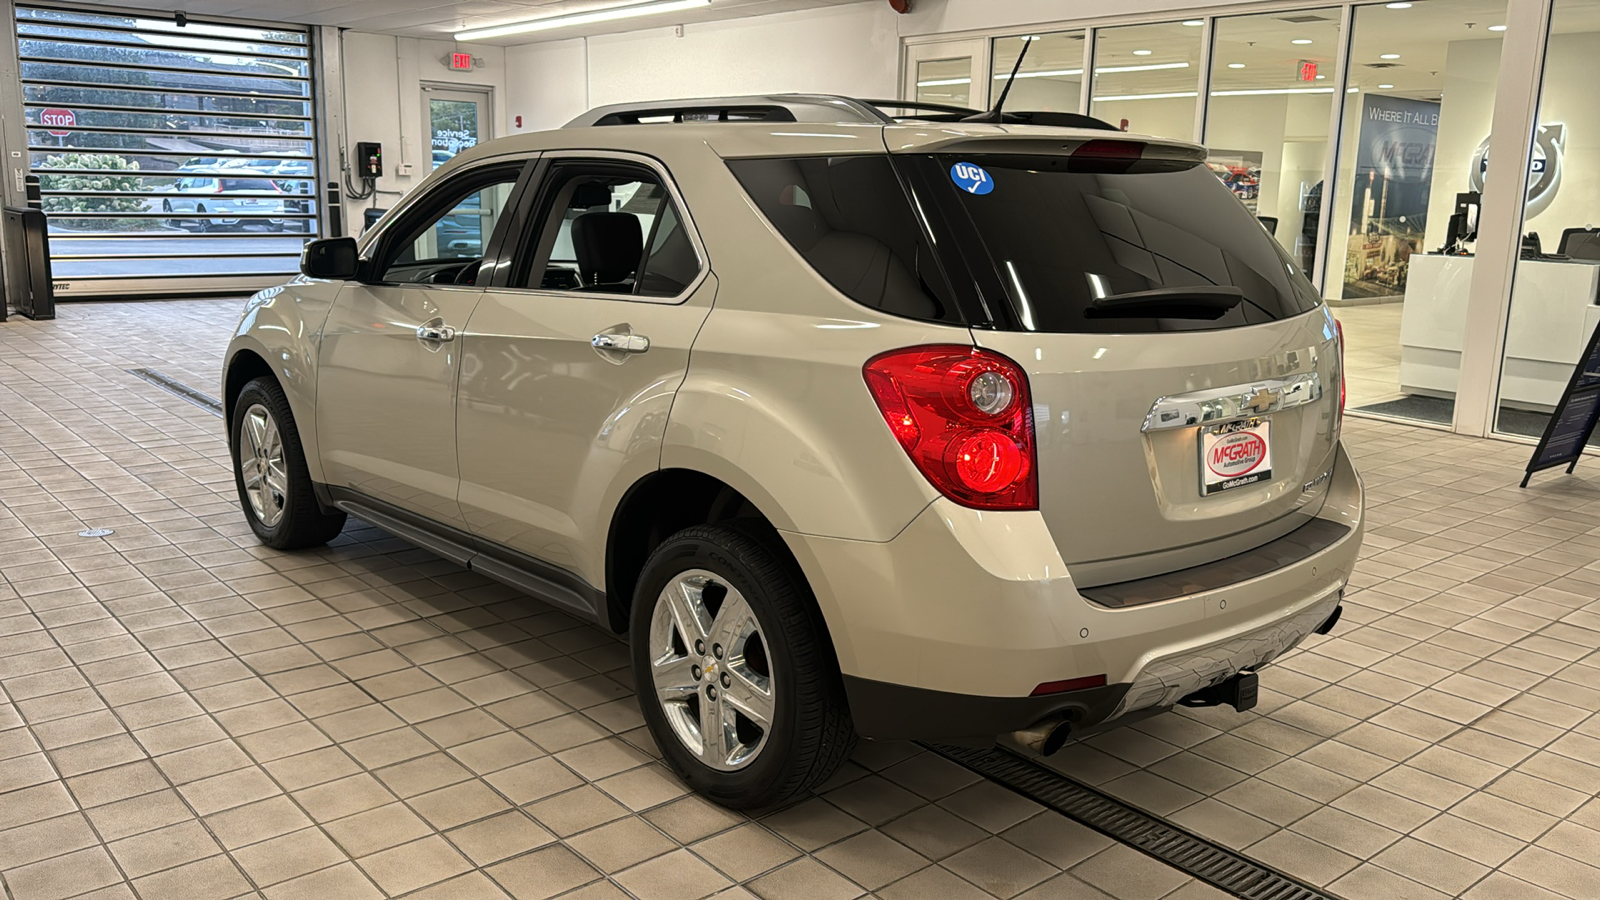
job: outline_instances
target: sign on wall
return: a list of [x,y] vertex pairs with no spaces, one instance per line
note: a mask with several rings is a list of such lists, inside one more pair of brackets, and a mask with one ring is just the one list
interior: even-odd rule
[[[1566,140],[1566,125],[1560,122],[1539,125],[1530,159],[1526,203],[1526,217],[1531,218],[1545,211],[1551,205],[1561,184]],[[1486,136],[1476,150],[1469,171],[1470,189],[1481,193],[1484,189],[1488,166],[1490,137]]]
[[1440,103],[1367,93],[1363,99],[1352,200],[1351,229],[1346,255],[1343,294],[1346,298],[1399,296],[1404,294],[1410,254],[1422,250],[1437,142]]

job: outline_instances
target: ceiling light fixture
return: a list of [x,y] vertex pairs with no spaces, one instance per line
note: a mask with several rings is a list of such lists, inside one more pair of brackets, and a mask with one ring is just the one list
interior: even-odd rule
[[1133,55],[1138,56],[1147,56],[1152,55],[1153,51],[1146,49],[1137,49],[1132,51]]
[[[1082,76],[1082,69],[1063,69],[1061,70],[1049,70],[1029,72],[1020,72],[1015,76],[1019,79],[1032,78],[1065,77]],[[1009,72],[994,74],[994,80],[1004,80],[1010,77]],[[919,82],[919,86],[925,83]]]
[[1409,2],[1392,2],[1385,5],[1390,9],[1406,9],[1411,8],[1413,4]]
[[1094,69],[1094,74],[1104,74],[1161,70],[1178,69],[1185,69],[1191,67],[1188,62],[1149,64],[1139,65],[1098,67]]
[[1198,96],[1198,91],[1184,92],[1121,95],[1096,96],[1092,98],[1094,102],[1123,101],[1131,100],[1193,98]]
[[1333,93],[1336,89],[1328,87],[1321,88],[1291,88],[1234,90],[1212,91],[1210,95],[1214,97],[1225,96],[1249,96],[1299,94],[1320,94]]
[[1400,59],[1400,54],[1394,53],[1389,53],[1385,54],[1381,54],[1379,59],[1388,60]]
[[1301,38],[1299,39],[1294,39],[1290,42],[1295,45],[1308,45],[1313,43],[1312,39]]
[[1227,68],[1234,69],[1241,69],[1247,67],[1242,63],[1229,63]]
[[1378,87],[1380,89],[1393,89],[1395,85],[1391,84],[1379,84]]
[[495,26],[463,30],[454,33],[453,38],[459,41],[479,40],[589,24],[593,24],[644,16],[703,8],[711,5],[712,0],[664,0],[660,2],[636,3],[580,13],[552,16]]
[[1190,20],[1184,20],[1181,24],[1185,26],[1194,27],[1199,27],[1204,25],[1204,21],[1199,19],[1192,19]]
[[1503,32],[1507,30],[1507,26],[1502,24],[1503,25],[1493,25],[1488,27],[1488,30],[1492,32]]

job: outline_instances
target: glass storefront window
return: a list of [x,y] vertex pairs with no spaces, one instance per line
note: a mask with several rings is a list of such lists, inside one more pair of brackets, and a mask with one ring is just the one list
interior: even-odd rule
[[1113,27],[1096,29],[1090,114],[1132,132],[1186,140],[1193,140],[1202,51],[1202,24],[1199,19],[1177,22]]
[[1205,141],[1211,168],[1256,215],[1305,272],[1311,273],[1317,249],[1328,146],[1328,131],[1335,91],[1335,66],[1339,45],[1340,8],[1297,10],[1290,22],[1280,13],[1215,19],[1213,26],[1213,46]]
[[[1537,438],[1542,433],[1600,319],[1600,175],[1600,108],[1595,101],[1591,73],[1600,50],[1600,0],[1557,0],[1553,5],[1522,228],[1523,248],[1514,275],[1505,340],[1495,428],[1499,432]],[[1501,177],[1485,156],[1473,169],[1475,188],[1486,177]]]
[[967,107],[973,107],[971,58],[962,58],[923,60],[918,62],[915,69],[916,87],[914,99],[919,102]]
[[1008,77],[1026,41],[1031,43],[1007,101],[1007,107],[1016,110],[1066,112],[1079,112],[1082,98],[1085,31],[1079,30],[1034,36],[998,38],[993,41],[991,56],[993,89],[991,93],[996,96]]
[[1360,6],[1355,9],[1343,113],[1339,173],[1333,197],[1329,244],[1323,288],[1346,332],[1348,402],[1351,410],[1414,419],[1447,426],[1452,423],[1473,267],[1469,244],[1447,239],[1457,194],[1472,190],[1474,158],[1488,135],[1493,115],[1502,41],[1495,27],[1505,22],[1506,0],[1453,0],[1445,2]]

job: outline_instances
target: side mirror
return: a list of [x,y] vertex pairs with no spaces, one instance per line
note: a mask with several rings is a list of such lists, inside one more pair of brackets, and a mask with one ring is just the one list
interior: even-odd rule
[[338,237],[312,241],[304,247],[301,259],[301,272],[308,277],[327,280],[349,280],[356,276],[359,266],[359,254],[357,242],[353,237]]

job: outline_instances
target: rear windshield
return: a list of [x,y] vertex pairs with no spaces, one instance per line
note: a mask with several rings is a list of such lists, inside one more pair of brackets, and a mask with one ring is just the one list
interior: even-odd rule
[[223,182],[223,189],[229,191],[247,191],[272,192],[277,190],[276,186],[272,180],[264,178],[225,178]]
[[[1089,165],[1069,157],[971,154],[903,157],[903,165],[915,172],[908,182],[920,185],[946,215],[933,217],[952,233],[940,246],[957,246],[972,280],[1006,294],[1015,318],[1001,327],[1056,333],[1106,333],[1203,330],[1245,326],[1296,316],[1318,307],[1319,294],[1242,203],[1203,165]],[[1091,310],[1096,302],[1118,295],[1182,288],[1237,288],[1245,299],[1217,319],[1172,318]]]

